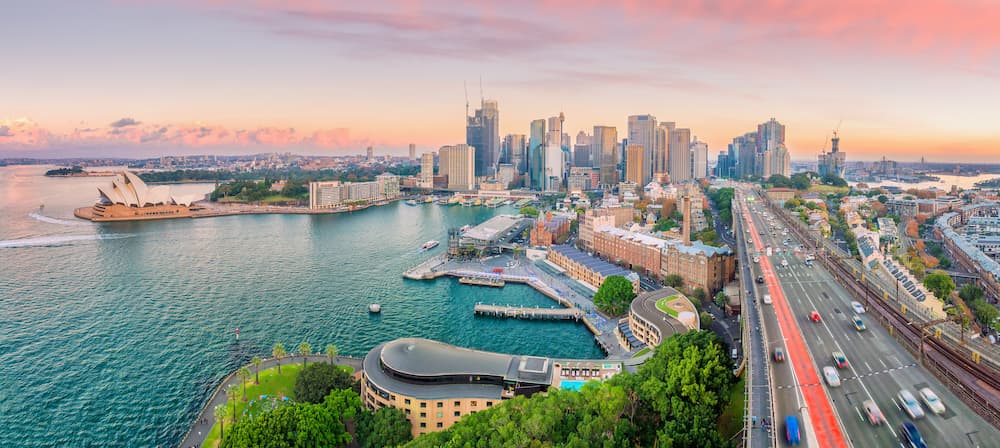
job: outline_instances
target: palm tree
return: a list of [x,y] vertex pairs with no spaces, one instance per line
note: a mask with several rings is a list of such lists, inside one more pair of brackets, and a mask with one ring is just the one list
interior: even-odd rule
[[334,344],[328,344],[326,347],[326,354],[330,359],[331,364],[334,363],[338,354],[338,349],[336,345]]
[[247,401],[246,394],[246,383],[249,379],[251,375],[249,368],[244,366],[239,369],[238,374],[242,382],[243,390],[243,402]]
[[216,421],[220,426],[220,440],[224,439],[224,425],[225,409],[224,405],[220,404],[214,408],[214,417]]
[[299,344],[299,351],[303,358],[303,369],[306,365],[307,356],[311,354],[311,345],[307,342],[304,341]]
[[283,344],[279,342],[275,344],[272,350],[272,355],[276,358],[277,364],[278,374],[281,375],[280,362],[282,357],[286,356],[286,352]]
[[233,413],[232,419],[234,424],[236,423],[237,419],[236,409],[237,399],[239,393],[238,388],[234,387],[234,385],[232,385],[226,389],[226,394],[228,401],[232,403]]
[[259,385],[260,384],[259,379],[259,373],[260,367],[262,363],[260,356],[254,356],[251,361],[251,362],[255,369],[255,383]]

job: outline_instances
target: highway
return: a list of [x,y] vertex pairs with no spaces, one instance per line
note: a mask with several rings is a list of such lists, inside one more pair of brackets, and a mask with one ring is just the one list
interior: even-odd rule
[[[896,396],[900,389],[907,389],[916,395],[921,388],[930,387],[940,397],[948,410],[942,415],[932,414],[922,405],[928,416],[914,421],[929,446],[968,447],[1000,446],[1000,433],[965,405],[929,373],[873,319],[860,315],[867,327],[863,332],[853,327],[851,301],[855,300],[818,263],[811,267],[805,264],[806,252],[762,254],[760,262],[751,266],[755,276],[764,275],[767,280],[764,293],[771,293],[775,305],[764,305],[764,329],[770,347],[785,344],[787,360],[783,363],[772,365],[773,400],[778,420],[787,415],[808,412],[812,418],[815,404],[822,396],[836,413],[837,428],[849,444],[858,447],[904,447],[898,430],[902,422],[911,420],[901,409]],[[785,237],[779,229],[785,225],[775,217],[773,226],[765,215],[765,207],[759,203],[748,207],[752,219],[747,226],[755,233],[751,235],[763,247],[793,249],[800,244],[790,232],[788,247],[783,244]],[[845,369],[837,369],[842,383],[840,387],[828,387],[817,373],[825,366],[834,366],[833,351],[844,352],[849,364]],[[874,400],[885,416],[887,423],[876,428],[867,422],[861,404],[864,400]],[[830,446],[821,434],[834,428],[816,427],[816,440],[803,434],[804,446]],[[796,354],[792,345],[797,335],[808,352]],[[821,322],[813,322],[807,317],[814,309],[821,316]],[[790,329],[799,335],[788,334]]]

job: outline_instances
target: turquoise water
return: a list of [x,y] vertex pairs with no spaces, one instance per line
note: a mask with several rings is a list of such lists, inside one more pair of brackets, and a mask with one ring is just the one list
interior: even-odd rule
[[578,391],[582,388],[584,384],[585,384],[594,380],[587,381],[583,380],[561,380],[559,384],[559,389],[562,390]]
[[[510,208],[407,206],[401,203],[350,214],[317,216],[269,215],[170,220],[97,225],[72,218],[72,208],[94,201],[97,187],[108,178],[46,178],[40,175],[49,167],[0,167],[0,446],[175,446],[215,386],[232,370],[280,341],[292,352],[304,338],[317,350],[335,342],[343,354],[361,356],[379,342],[413,335],[484,350],[572,358],[601,358],[602,354],[583,325],[560,322],[498,320],[472,317],[474,302],[551,306],[553,302],[525,286],[512,284],[500,289],[463,286],[450,279],[422,282],[403,280],[401,272],[443,249],[443,245],[425,254],[418,249],[425,240],[445,240],[446,227],[481,222],[496,213],[511,212]],[[211,185],[186,185],[175,187],[181,194],[209,191]],[[374,301],[384,305],[381,315],[369,315],[366,306]],[[240,328],[240,341],[234,339],[234,328]]]

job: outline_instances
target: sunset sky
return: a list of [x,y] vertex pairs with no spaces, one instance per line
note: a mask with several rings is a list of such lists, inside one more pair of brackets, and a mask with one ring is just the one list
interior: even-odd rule
[[4,3],[0,31],[0,156],[106,156],[283,151],[314,154],[358,154],[371,143],[379,154],[403,154],[411,141],[422,151],[464,141],[465,82],[473,109],[479,103],[481,78],[485,96],[499,101],[501,134],[528,133],[530,120],[566,113],[566,130],[572,135],[596,125],[614,125],[625,136],[627,115],[648,113],[690,129],[716,153],[734,138],[773,116],[787,126],[787,143],[794,160],[815,159],[832,129],[840,123],[841,146],[851,160],[887,157],[905,160],[996,162],[1000,157],[1000,4],[993,0],[837,1],[756,0],[712,1],[505,1],[501,2],[240,0],[74,1],[36,0]]

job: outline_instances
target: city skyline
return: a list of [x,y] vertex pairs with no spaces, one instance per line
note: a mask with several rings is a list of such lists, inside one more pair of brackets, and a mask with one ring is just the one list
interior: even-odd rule
[[[682,6],[659,2],[615,6],[594,2],[568,8],[559,2],[449,7],[441,2],[411,3],[377,2],[362,9],[315,2],[268,3],[221,1],[205,6],[195,2],[102,2],[91,5],[48,1],[11,5],[0,38],[13,43],[0,90],[0,156],[152,156],[164,154],[283,152],[336,155],[361,153],[370,144],[378,154],[405,155],[411,142],[423,151],[465,140],[465,81],[471,104],[482,98],[497,100],[501,113],[499,134],[529,134],[531,120],[566,112],[565,134],[611,125],[627,136],[627,116],[645,114],[682,124],[710,146],[709,160],[745,130],[771,116],[788,126],[787,146],[793,160],[813,162],[840,121],[841,147],[855,160],[881,159],[974,162],[997,152],[1000,140],[990,119],[991,105],[1000,99],[1000,33],[990,26],[1000,17],[1000,7],[972,2],[915,2],[906,12],[889,5],[814,2],[808,5]],[[591,25],[604,23],[622,30],[618,33],[588,33]],[[513,58],[533,61],[512,65]]]

